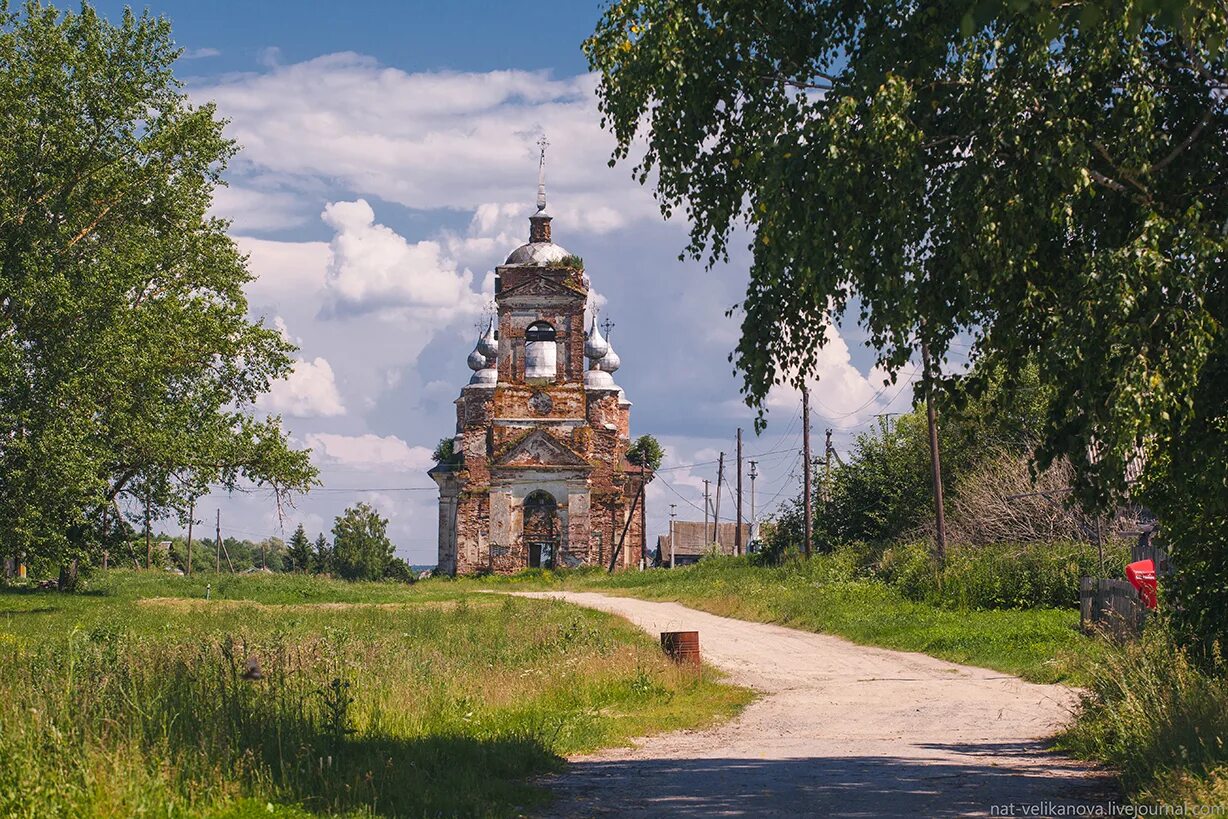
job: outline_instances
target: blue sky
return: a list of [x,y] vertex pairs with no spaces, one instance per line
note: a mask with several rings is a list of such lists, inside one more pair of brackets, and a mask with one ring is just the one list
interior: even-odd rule
[[[650,532],[666,532],[671,502],[682,519],[700,519],[703,478],[715,480],[717,452],[732,453],[735,428],[745,428],[747,456],[759,460],[758,508],[769,512],[796,492],[800,478],[798,393],[785,389],[771,395],[768,431],[756,439],[727,357],[738,338],[738,317],[724,317],[745,291],[746,253],[711,271],[676,258],[686,239],[686,224],[663,221],[648,190],[632,182],[629,166],[606,167],[613,141],[599,126],[594,89],[579,47],[599,17],[600,6],[576,2],[470,3],[162,2],[148,8],[169,18],[186,55],[177,68],[194,101],[215,101],[242,150],[215,200],[215,212],[232,220],[232,234],[257,277],[249,288],[252,315],[280,328],[301,347],[294,373],[258,405],[261,412],[279,413],[296,441],[311,448],[325,483],[279,517],[271,498],[261,493],[210,496],[196,507],[207,518],[220,507],[226,532],[249,537],[285,536],[301,521],[312,534],[330,529],[333,517],[355,501],[373,502],[387,517],[399,552],[413,563],[434,563],[436,492],[426,473],[435,442],[454,433],[454,400],[470,374],[464,363],[491,295],[491,270],[525,238],[536,185],[536,140],[544,131],[550,141],[547,180],[556,241],[584,258],[602,314],[615,322],[612,340],[624,363],[616,378],[632,402],[632,433],[654,433],[668,450],[665,468],[647,493]],[[813,389],[816,439],[831,425],[840,449],[873,422],[873,413],[908,405],[907,386],[884,388],[854,327],[818,354],[820,379]],[[101,12],[117,17],[123,6],[103,2]],[[732,516],[732,497],[725,495],[721,517]]]

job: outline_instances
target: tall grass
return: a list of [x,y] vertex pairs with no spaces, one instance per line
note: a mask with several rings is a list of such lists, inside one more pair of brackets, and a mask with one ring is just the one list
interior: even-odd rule
[[1092,670],[1076,719],[1063,738],[1063,745],[1083,755],[1105,762],[1120,771],[1123,786],[1141,802],[1196,806],[1217,805],[1228,811],[1228,665],[1218,657],[1205,665],[1196,663],[1174,640],[1162,621],[1150,625],[1141,641],[1125,645],[1105,654]]
[[[612,744],[651,730],[694,725],[738,709],[747,694],[672,667],[643,635],[614,618],[553,602],[437,593],[409,603],[321,603],[331,585],[311,582],[315,602],[279,604],[142,595],[188,588],[185,582],[139,574],[109,578],[96,596],[69,597],[53,594],[0,594],[0,816],[169,816],[217,814],[510,815],[544,798],[529,778],[557,767],[561,754]],[[248,593],[280,599],[300,582],[286,577],[245,581]],[[365,597],[404,596],[403,589],[372,583]],[[336,583],[338,596],[353,592]]]
[[907,598],[946,608],[967,610],[1049,608],[1076,608],[1079,603],[1080,577],[1121,577],[1129,555],[1129,549],[1119,540],[1106,544],[1103,566],[1095,546],[1087,543],[1067,541],[1048,543],[1001,543],[951,549],[941,569],[936,568],[927,544],[900,545],[877,551],[862,547],[851,547],[869,576],[876,577],[895,587]]

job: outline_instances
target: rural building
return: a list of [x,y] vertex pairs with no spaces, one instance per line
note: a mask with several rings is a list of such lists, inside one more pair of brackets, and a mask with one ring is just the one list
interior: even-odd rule
[[452,575],[489,571],[507,574],[525,568],[609,563],[616,548],[618,567],[640,566],[644,544],[644,472],[625,458],[630,442],[630,403],[613,377],[621,362],[593,319],[584,331],[589,285],[581,260],[553,242],[544,184],[539,178],[537,210],[530,218],[529,239],[496,268],[495,295],[496,312],[467,361],[474,373],[456,401],[457,420],[452,457],[441,460],[429,473],[439,486],[438,568]]
[[[698,562],[701,558],[710,554],[734,555],[736,524],[731,522],[720,523],[718,527],[717,538],[713,541],[712,524],[693,521],[673,521],[672,552],[675,565],[688,565]],[[669,567],[671,558],[671,535],[659,535],[657,544],[659,565]],[[750,525],[742,524],[742,542],[744,550],[750,542]]]

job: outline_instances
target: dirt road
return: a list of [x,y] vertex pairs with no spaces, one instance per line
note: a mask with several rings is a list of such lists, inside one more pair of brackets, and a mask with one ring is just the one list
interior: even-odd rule
[[677,605],[585,593],[537,593],[620,615],[654,635],[664,630],[699,630],[704,660],[728,672],[732,682],[758,689],[763,695],[736,720],[709,730],[668,734],[642,739],[636,746],[577,758],[551,783],[558,795],[552,816],[840,816],[849,817],[1028,816],[1075,815],[1073,808],[1105,804],[1115,793],[1109,778],[1071,760],[1046,752],[1046,740],[1068,716],[1074,694],[1060,686],[1031,684],[997,672],[953,664],[922,655],[859,646],[836,637],[720,617]]

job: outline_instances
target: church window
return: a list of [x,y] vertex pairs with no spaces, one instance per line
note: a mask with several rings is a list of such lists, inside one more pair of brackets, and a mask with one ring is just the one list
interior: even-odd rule
[[547,322],[539,321],[529,326],[525,333],[526,344],[525,351],[525,380],[537,380],[554,381],[557,371],[557,346],[555,329]]

